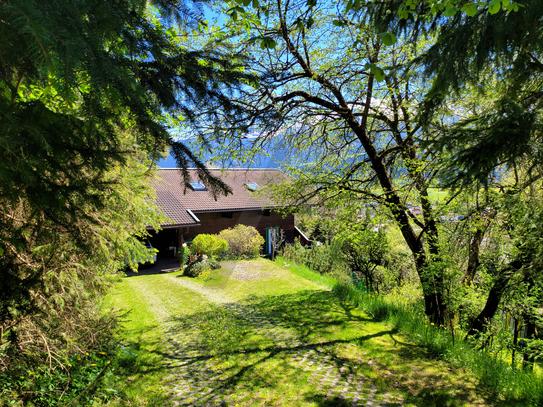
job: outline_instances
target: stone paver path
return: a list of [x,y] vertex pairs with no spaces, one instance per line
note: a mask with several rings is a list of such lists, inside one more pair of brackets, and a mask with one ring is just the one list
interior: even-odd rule
[[[254,334],[271,340],[274,345],[259,350],[268,354],[267,358],[271,357],[278,358],[294,375],[307,377],[308,382],[316,386],[316,392],[322,396],[324,406],[402,406],[403,400],[386,393],[380,395],[372,381],[360,374],[356,373],[352,366],[344,365],[341,360],[335,360],[330,351],[335,343],[307,343],[279,321],[261,314],[256,310],[234,303],[220,304],[225,311],[246,324]],[[165,333],[171,340],[165,354],[170,361],[168,367],[171,371],[172,399],[175,406],[242,406],[267,405],[256,393],[254,399],[238,401],[235,397],[238,388],[244,384],[238,380],[239,374],[229,372],[223,368],[223,359],[221,355],[210,355],[209,349],[200,345],[198,328],[180,325]],[[248,363],[248,369],[258,369],[258,363]]]
[[[200,313],[184,316],[175,315],[167,298],[160,298],[158,294],[145,289],[146,281],[136,278],[131,285],[144,296],[157,320],[164,330],[164,348],[165,368],[170,371],[171,400],[174,406],[278,406],[277,393],[289,388],[294,395],[288,406],[403,406],[403,400],[391,394],[379,392],[372,380],[357,372],[357,366],[351,361],[337,357],[339,341],[331,341],[308,339],[309,335],[286,321],[276,318],[250,302],[236,302],[228,294],[227,290],[214,289],[203,285],[196,281],[177,277],[171,274],[163,274],[170,286],[177,286],[185,292],[197,293],[210,308],[209,314],[220,315],[211,328],[205,314],[200,319]],[[245,266],[232,268],[231,277],[236,280],[250,281],[267,276]],[[176,264],[162,261],[153,268],[143,271],[140,275],[169,273]],[[209,348],[210,335],[215,335],[218,342],[229,342],[229,346]]]
[[341,300],[334,292],[297,274],[298,270],[283,261],[274,263],[261,259],[236,262],[222,262],[220,269],[196,279],[185,278],[176,269],[175,261],[161,261],[153,268],[143,270],[119,283],[111,298],[111,306],[131,311],[126,323],[126,345],[142,356],[140,370],[129,369],[121,373],[127,381],[126,401],[130,405],[164,407],[172,406],[319,407],[370,406],[497,406],[500,402],[478,389],[478,381],[468,372],[427,356],[425,350],[397,332],[395,328],[377,321],[350,302]]

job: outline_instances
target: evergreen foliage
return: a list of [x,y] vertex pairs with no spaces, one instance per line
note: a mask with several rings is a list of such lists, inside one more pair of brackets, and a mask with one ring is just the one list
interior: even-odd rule
[[[0,370],[8,375],[13,367],[45,366],[54,371],[69,375],[67,360],[74,355],[106,344],[114,331],[116,318],[110,314],[101,315],[98,310],[112,273],[124,264],[124,259],[147,258],[151,256],[136,237],[145,235],[145,225],[158,227],[161,218],[154,204],[150,184],[154,163],[169,146],[187,175],[186,167],[195,165],[201,179],[214,194],[229,193],[229,187],[211,175],[183,144],[170,136],[172,127],[196,122],[202,103],[213,108],[207,118],[213,122],[213,116],[235,114],[237,110],[228,97],[243,80],[251,79],[238,67],[240,56],[204,47],[199,49],[183,43],[187,28],[197,29],[202,14],[200,2],[157,0],[79,1],[57,0],[46,1],[8,0],[0,4]],[[20,389],[26,404],[40,391]]]
[[[136,237],[144,235],[146,225],[157,227],[163,218],[156,208],[150,205],[154,198],[147,173],[149,164],[141,153],[132,150],[132,158],[100,175],[100,181],[108,187],[95,191],[95,197],[102,205],[98,206],[91,202],[78,201],[78,208],[87,215],[67,225],[50,218],[23,197],[14,202],[0,198],[0,238],[3,249],[0,258],[0,325],[1,329],[0,358],[0,377],[4,383],[10,383],[10,391],[2,394],[0,401],[8,403],[20,397],[25,402],[34,402],[43,396],[42,391],[53,392],[45,397],[52,402],[64,391],[75,397],[78,393],[77,386],[87,386],[96,376],[89,376],[82,383],[73,360],[93,350],[112,350],[119,315],[101,309],[103,300],[115,279],[113,272],[124,266],[124,258],[147,258],[151,256]],[[22,371],[32,371],[37,373],[22,380],[16,380]],[[55,383],[39,382],[42,376],[59,378]],[[128,140],[123,146],[128,150],[132,149]]]
[[[181,23],[192,15],[184,3],[164,1],[124,1],[103,3],[60,1],[37,2],[20,0],[3,2],[0,8],[1,61],[1,124],[5,138],[6,159],[1,159],[6,178],[17,184],[33,181],[35,164],[14,153],[22,147],[39,150],[55,161],[57,170],[66,168],[60,165],[64,157],[57,157],[64,148],[66,155],[80,154],[90,170],[102,170],[115,161],[122,161],[116,138],[120,129],[130,128],[135,134],[138,145],[156,159],[168,144],[182,168],[193,165],[198,168],[203,181],[209,184],[214,194],[229,190],[224,184],[210,176],[202,165],[181,142],[170,138],[168,128],[181,122],[194,122],[197,117],[196,108],[202,104],[213,107],[213,114],[232,113],[235,108],[225,93],[223,84],[235,85],[246,76],[237,68],[234,55],[231,59],[211,49],[193,50],[181,44],[182,29],[170,24]],[[30,144],[22,146],[23,140]]]
[[[5,228],[0,247],[5,259],[28,251],[27,242],[33,233],[51,234],[48,224],[58,225],[64,232],[48,237],[52,241],[68,238],[82,250],[92,252],[95,245],[80,226],[82,222],[100,223],[95,214],[108,208],[117,181],[105,176],[111,169],[125,164],[136,148],[155,160],[169,144],[184,169],[192,162],[213,193],[228,192],[228,188],[219,180],[212,177],[180,142],[172,140],[168,132],[167,121],[194,120],[196,116],[192,109],[199,103],[214,105],[217,111],[230,111],[232,106],[218,84],[238,81],[243,76],[224,56],[210,50],[192,51],[179,44],[180,28],[166,24],[183,23],[194,14],[184,3],[157,1],[76,2],[60,0],[41,2],[18,0],[4,2],[0,6],[0,132],[1,136],[0,165],[1,194],[6,222],[14,222],[13,214],[18,213],[34,225],[28,230],[22,227]],[[21,301],[28,296],[29,287],[36,285],[47,268],[43,265],[33,264],[29,275],[22,276],[12,262],[2,268],[5,302],[17,297]]]

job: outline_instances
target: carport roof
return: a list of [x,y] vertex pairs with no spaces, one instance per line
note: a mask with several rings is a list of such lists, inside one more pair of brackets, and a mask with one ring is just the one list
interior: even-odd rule
[[[181,170],[175,169],[160,169],[158,173],[158,179],[154,183],[158,199],[158,204],[171,222],[164,223],[162,227],[175,226],[195,226],[200,224],[194,213],[239,211],[244,210],[253,210],[276,207],[270,199],[256,192],[253,185],[248,188],[247,184],[256,184],[257,186],[264,187],[270,184],[277,184],[291,180],[284,172],[276,169],[213,169],[209,170],[211,174],[222,179],[231,189],[233,193],[226,196],[218,196],[216,200],[209,191],[195,190],[185,186]],[[196,182],[200,181],[195,170],[191,169],[189,173],[192,181]]]

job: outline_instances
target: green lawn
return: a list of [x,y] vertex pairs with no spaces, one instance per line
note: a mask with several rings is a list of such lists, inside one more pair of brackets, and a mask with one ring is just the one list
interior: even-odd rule
[[446,200],[449,196],[449,191],[436,188],[429,188],[428,190],[428,194],[431,202],[435,201],[444,202],[446,201]]
[[382,323],[375,322],[360,310],[338,299],[327,289],[291,272],[288,265],[263,260],[222,262],[222,268],[197,279],[182,277],[180,273],[141,275],[122,279],[111,295],[111,306],[131,311],[126,318],[123,340],[126,356],[117,370],[120,395],[111,405],[188,405],[265,406],[345,406],[374,404],[417,406],[482,406],[495,404],[476,389],[476,382],[462,371],[452,369],[445,363],[427,358],[425,352]]

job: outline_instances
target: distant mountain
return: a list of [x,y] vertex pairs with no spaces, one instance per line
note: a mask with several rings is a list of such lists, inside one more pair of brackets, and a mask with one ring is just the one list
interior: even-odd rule
[[[281,163],[288,162],[291,155],[285,148],[275,148],[274,151],[269,151],[269,156],[263,153],[261,154],[256,154],[250,161],[244,162],[241,160],[231,160],[227,162],[219,161],[216,158],[213,153],[207,153],[203,161],[207,163],[209,167],[230,168],[281,168]],[[168,154],[165,159],[162,159],[157,162],[158,168],[178,168],[174,158]],[[245,143],[249,146],[254,140],[246,140]],[[211,148],[215,151],[220,151],[221,146],[217,146],[217,148]]]

